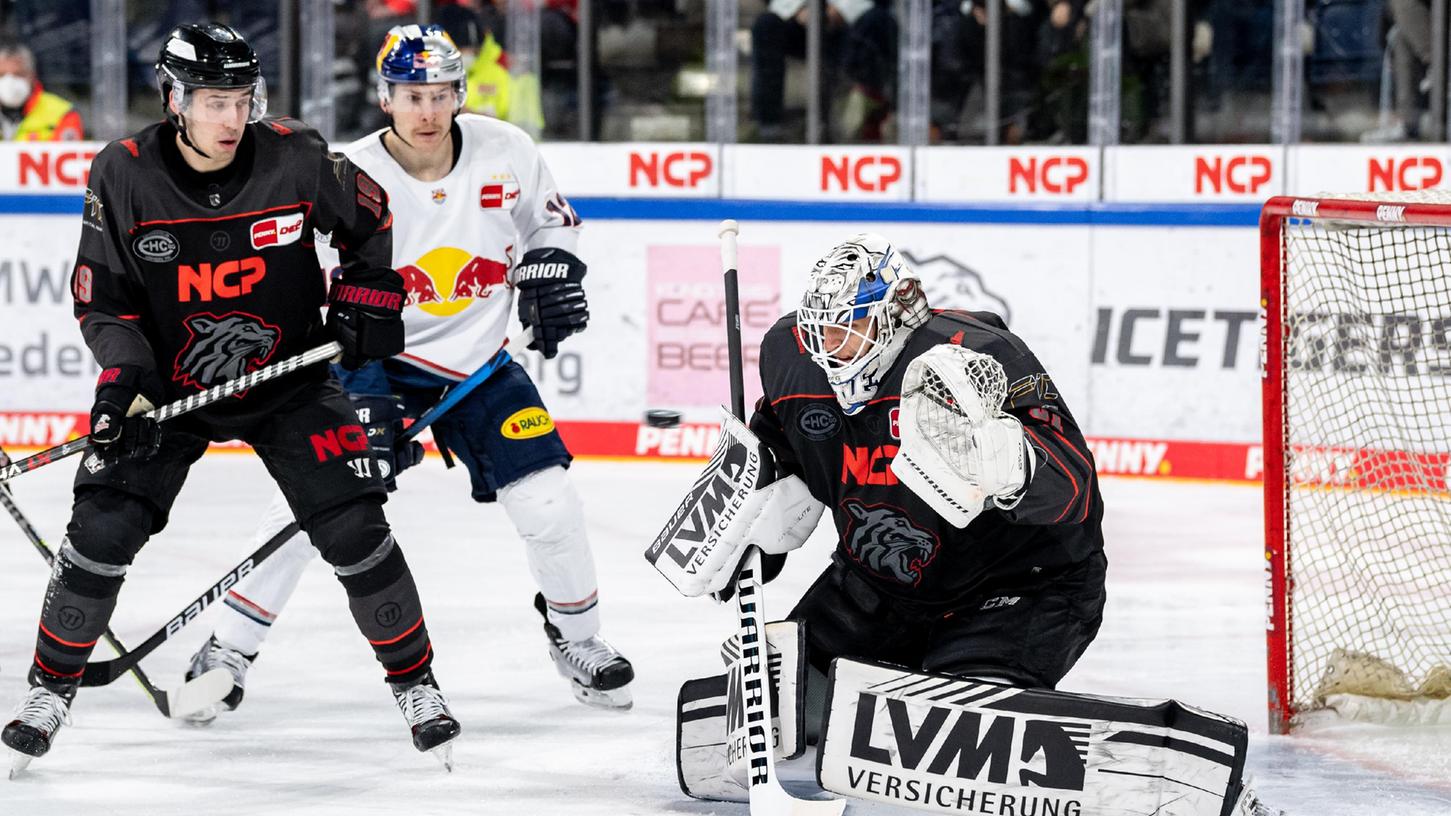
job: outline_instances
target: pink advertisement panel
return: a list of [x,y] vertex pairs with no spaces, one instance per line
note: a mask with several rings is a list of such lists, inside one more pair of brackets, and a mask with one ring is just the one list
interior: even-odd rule
[[[647,351],[647,405],[652,408],[664,408],[729,405],[729,369],[724,320],[724,294],[718,245],[652,246],[647,250],[648,312]],[[780,248],[776,246],[740,246],[739,251],[740,304],[747,414],[761,392],[757,363],[761,337],[783,313],[780,289]]]

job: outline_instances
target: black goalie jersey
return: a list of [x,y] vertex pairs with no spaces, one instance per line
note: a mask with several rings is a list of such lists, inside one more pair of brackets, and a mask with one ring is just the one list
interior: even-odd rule
[[[794,313],[779,320],[763,339],[760,365],[764,392],[750,427],[771,448],[786,471],[799,475],[833,516],[844,561],[884,593],[924,607],[952,608],[971,600],[983,587],[1011,582],[1029,586],[1102,550],[1101,504],[1092,456],[1070,413],[1037,358],[994,314],[940,311],[913,334],[868,406],[852,417],[843,414],[821,368],[807,354],[797,338]],[[899,407],[902,380],[909,362],[933,346],[952,342],[995,357],[1004,366],[1010,390],[1003,409],[1020,419],[1037,458],[1037,470],[1021,502],[1011,511],[991,506],[961,530],[950,525],[897,479],[888,466],[900,446]]]
[[[75,313],[86,341],[102,368],[136,364],[157,375],[149,387],[169,402],[302,352],[327,340],[320,313],[326,297],[326,282],[314,250],[313,230],[331,234],[341,256],[343,281],[401,290],[401,280],[391,266],[391,219],[385,195],[376,183],[341,154],[329,153],[321,135],[299,122],[285,119],[248,124],[233,162],[224,170],[202,174],[183,163],[172,125],[161,123],[110,144],[97,155],[91,170],[72,285]],[[195,417],[214,425],[242,425],[268,412],[305,384],[329,377],[325,366],[313,366],[200,410]]]

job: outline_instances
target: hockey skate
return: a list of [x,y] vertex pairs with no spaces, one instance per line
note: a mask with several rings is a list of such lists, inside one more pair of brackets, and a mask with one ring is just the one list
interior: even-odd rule
[[219,702],[186,716],[188,722],[197,725],[207,725],[214,721],[221,711],[235,710],[243,699],[246,673],[257,654],[247,655],[222,643],[213,634],[193,656],[185,680],[191,681],[215,669],[224,669],[231,675],[233,683],[231,691]]
[[36,685],[31,688],[26,698],[16,710],[16,718],[6,725],[0,735],[0,740],[14,751],[10,773],[12,779],[26,769],[32,759],[42,756],[50,749],[61,726],[71,723],[69,708],[74,690],[68,695],[55,692],[43,685]]
[[596,707],[623,711],[632,708],[632,695],[628,685],[634,678],[633,668],[629,661],[606,641],[597,636],[578,641],[570,641],[564,638],[558,628],[548,621],[546,603],[542,594],[535,594],[535,607],[545,619],[544,629],[549,642],[550,655],[560,675],[569,681],[575,697],[582,703]]
[[423,680],[405,687],[391,685],[395,699],[411,730],[413,743],[418,751],[432,753],[448,771],[452,770],[452,741],[461,733],[461,726],[451,713],[444,695],[430,673]]

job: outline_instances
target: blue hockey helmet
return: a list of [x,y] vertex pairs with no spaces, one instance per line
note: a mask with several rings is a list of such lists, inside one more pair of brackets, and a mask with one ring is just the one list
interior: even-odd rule
[[379,97],[391,99],[392,86],[396,84],[431,84],[450,83],[454,85],[457,95],[458,105],[462,106],[466,91],[466,74],[462,53],[448,34],[440,25],[409,25],[392,27],[376,57]]

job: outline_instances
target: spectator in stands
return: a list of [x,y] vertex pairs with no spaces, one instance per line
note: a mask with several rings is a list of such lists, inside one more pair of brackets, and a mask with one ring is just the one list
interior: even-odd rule
[[1085,0],[1051,0],[1047,17],[1040,26],[1036,48],[1036,64],[1042,67],[1030,138],[1034,141],[1062,144],[1081,144],[1087,142],[1087,119],[1089,72],[1088,19],[1085,14]]
[[[834,97],[838,73],[850,84],[838,122],[839,137],[845,141],[881,141],[883,126],[892,111],[895,94],[898,31],[890,0],[826,0],[822,48],[822,74],[819,85],[823,110],[829,110],[828,100]],[[785,139],[784,92],[787,57],[804,58],[806,50],[807,0],[771,0],[767,10],[758,17],[752,27],[751,117],[757,141],[774,142]]]
[[[750,114],[754,129],[753,140],[768,143],[785,141],[786,137],[784,98],[787,57],[801,59],[805,57],[808,13],[807,0],[771,0],[767,9],[756,18],[751,28],[751,83]],[[842,32],[840,15],[830,11],[822,27],[822,67],[819,87],[822,110],[828,110],[837,72],[836,65]]]
[[[933,139],[952,142],[970,135],[959,132],[966,102],[973,89],[983,83],[988,16],[986,0],[937,0],[933,10],[932,29],[932,111]],[[1038,52],[1039,31],[1048,17],[1053,0],[1003,0],[1001,21],[1001,74],[999,122],[982,124],[983,131],[996,127],[998,143],[1019,144],[1026,140],[1039,77],[1043,68]]]
[[829,0],[830,7],[840,14],[847,27],[845,44],[842,53],[842,65],[846,78],[852,83],[840,120],[840,130],[843,141],[876,143],[884,140],[884,128],[895,107],[899,34],[891,0]]
[[37,78],[34,54],[27,45],[17,39],[8,38],[0,39],[0,131],[7,140],[30,141],[79,140],[83,138],[83,122],[80,114],[71,102],[55,94],[45,91]]
[[1424,96],[1428,88],[1428,71],[1431,60],[1431,33],[1429,0],[1390,0],[1387,10],[1391,23],[1391,32],[1387,45],[1391,52],[1395,111],[1395,118],[1388,130],[1376,134],[1376,141],[1398,141],[1419,138]]

